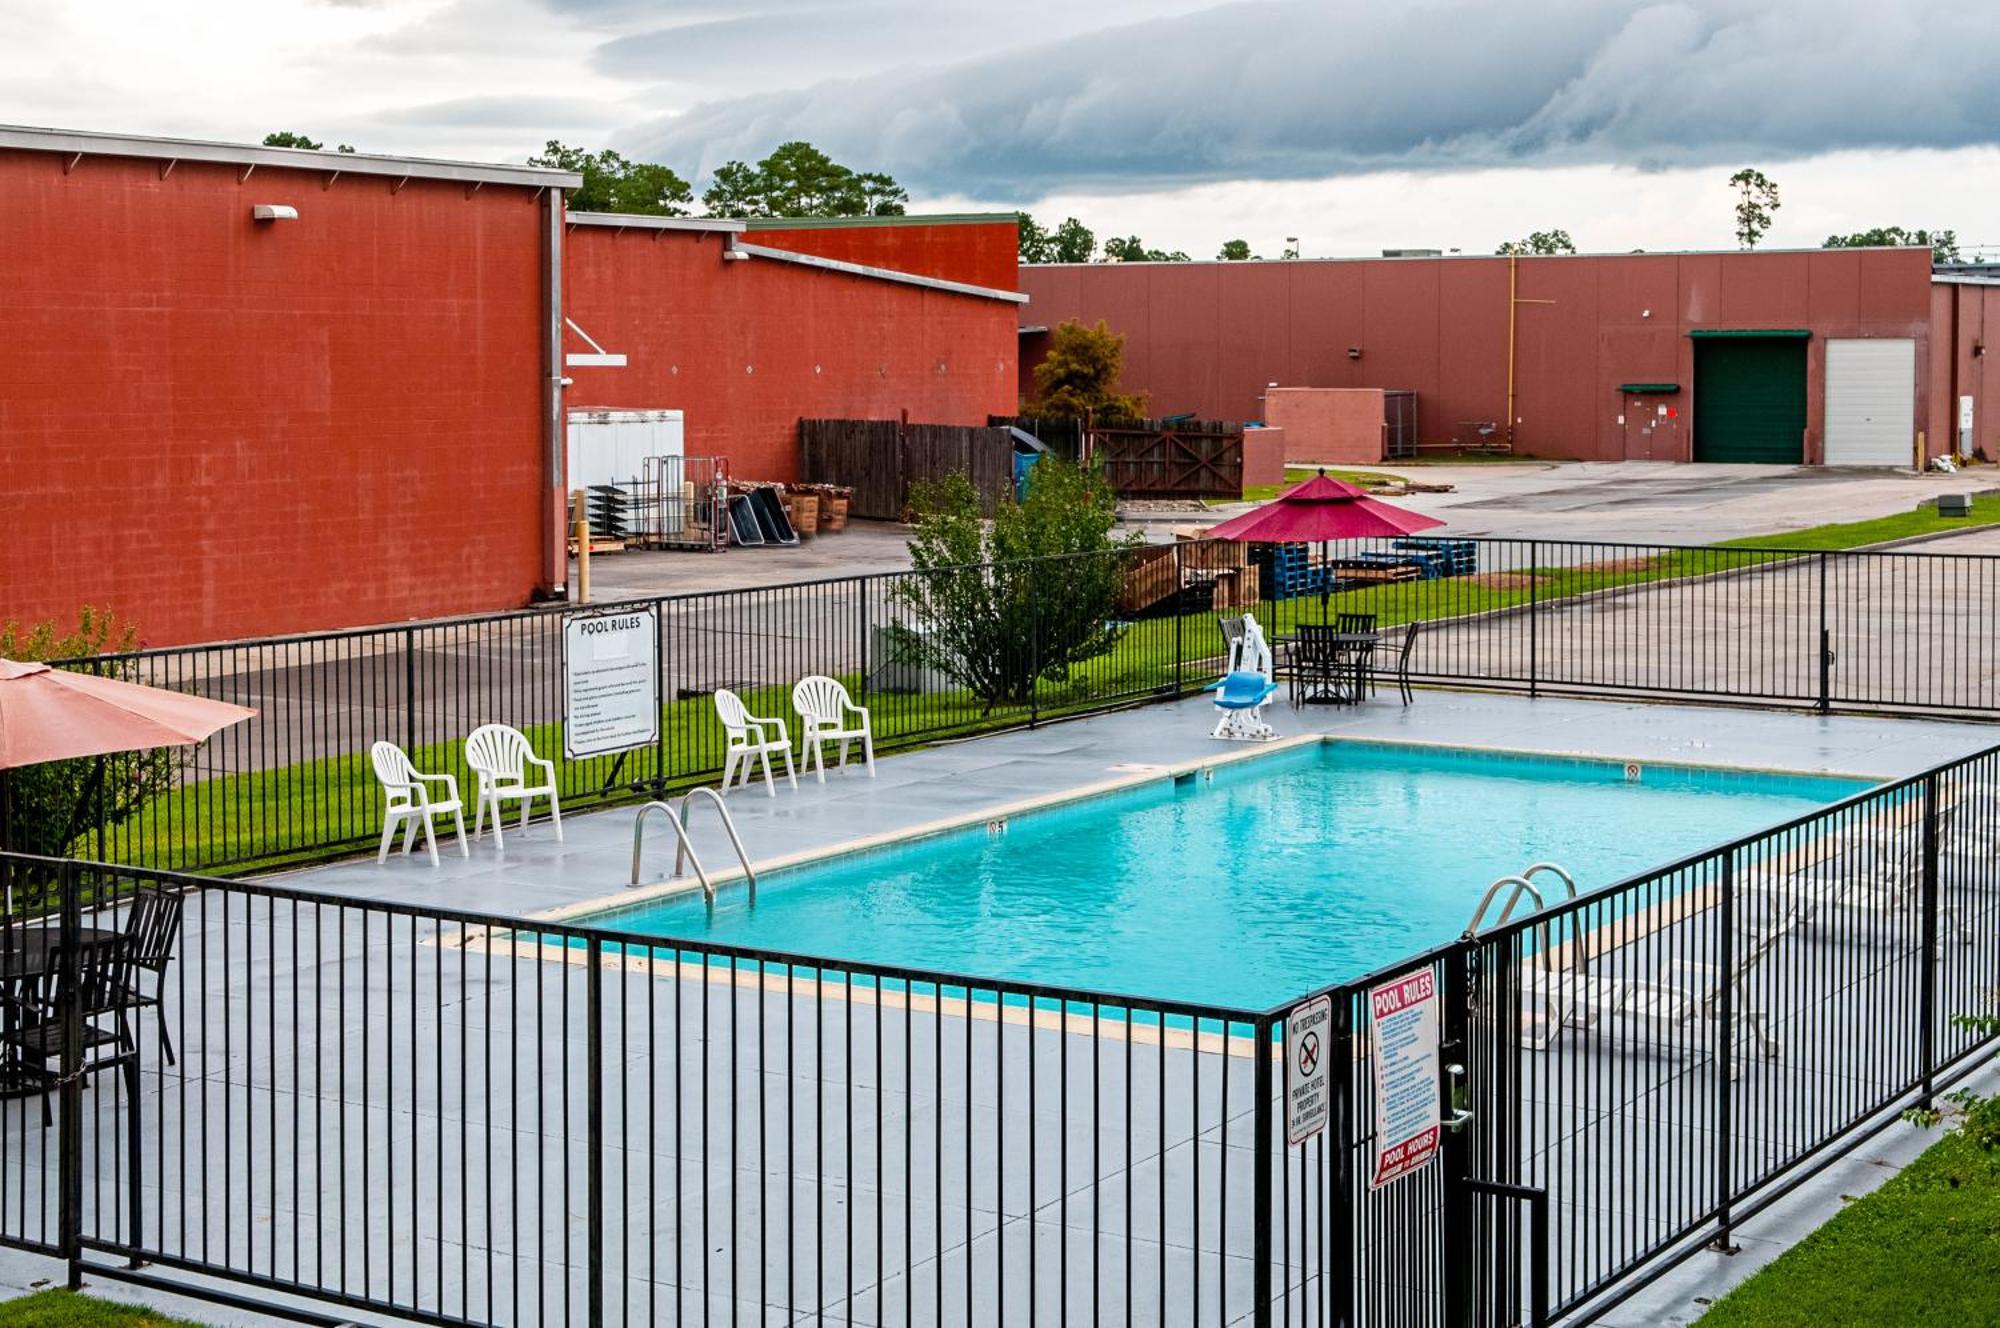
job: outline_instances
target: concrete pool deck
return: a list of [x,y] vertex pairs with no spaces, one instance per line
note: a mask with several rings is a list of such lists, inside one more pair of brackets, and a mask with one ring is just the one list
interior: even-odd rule
[[[855,763],[820,782],[807,775],[794,792],[780,774],[774,799],[758,783],[727,798],[754,868],[955,823],[1017,813],[1028,803],[1161,776],[1170,769],[1256,755],[1277,744],[1226,743],[1208,738],[1215,711],[1205,700],[1189,700],[882,756],[873,781]],[[2000,732],[1991,725],[1646,703],[1619,703],[1424,689],[1407,708],[1391,692],[1357,708],[1274,706],[1267,712],[1283,741],[1317,735],[1629,760],[1897,778],[1995,744]],[[634,808],[566,816],[560,843],[546,822],[507,832],[504,851],[487,838],[469,841],[469,859],[443,840],[437,869],[419,851],[379,865],[369,857],[271,877],[285,886],[346,897],[524,916],[574,917],[660,893],[629,888]],[[736,859],[712,810],[695,809],[690,834],[704,866],[719,878]],[[673,840],[657,820],[647,832],[645,881],[660,884],[672,869]]]

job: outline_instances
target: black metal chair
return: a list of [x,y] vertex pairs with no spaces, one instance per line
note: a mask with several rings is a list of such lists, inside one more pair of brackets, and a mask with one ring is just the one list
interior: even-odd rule
[[1338,673],[1339,657],[1333,638],[1336,633],[1332,627],[1318,624],[1299,624],[1289,653],[1290,702],[1294,707],[1340,694]]
[[1410,676],[1413,649],[1421,624],[1413,620],[1407,624],[1398,654],[1397,667],[1397,680],[1403,705],[1408,706],[1413,702],[1413,692]]
[[1365,700],[1370,691],[1377,616],[1373,613],[1343,612],[1335,615],[1331,632],[1337,638],[1348,638],[1334,641],[1331,648],[1336,652],[1333,670],[1340,696],[1353,704]]
[[[121,937],[76,947],[76,977],[80,1022],[81,1074],[86,1077],[111,1069],[121,1069],[130,1103],[138,1102],[138,1049],[127,1014],[132,978],[129,941]],[[53,1125],[52,1093],[59,1087],[64,1035],[61,998],[65,948],[59,943],[49,949],[44,970],[24,980],[10,998],[16,1010],[4,1037],[11,1059],[19,1070],[36,1074],[43,1090],[43,1127]]]
[[[151,1008],[160,1009],[166,969],[171,962],[182,920],[183,898],[179,892],[162,890],[153,886],[141,886],[134,892],[125,917],[124,933],[128,949],[131,983],[125,994],[125,1004],[132,1009]],[[159,1021],[159,1035],[165,1063],[171,1066],[177,1061],[162,1009]],[[146,974],[152,977],[150,992],[142,985]]]

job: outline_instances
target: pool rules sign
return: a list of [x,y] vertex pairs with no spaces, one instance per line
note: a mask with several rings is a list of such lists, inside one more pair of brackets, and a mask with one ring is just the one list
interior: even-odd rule
[[1437,1152],[1441,1125],[1439,1094],[1439,1021],[1436,976],[1430,968],[1422,968],[1370,989],[1369,996],[1373,1026],[1374,1158],[1370,1187],[1380,1188],[1423,1167]]
[[564,752],[568,759],[580,759],[652,745],[660,734],[661,708],[657,605],[642,609],[571,615],[565,622]]

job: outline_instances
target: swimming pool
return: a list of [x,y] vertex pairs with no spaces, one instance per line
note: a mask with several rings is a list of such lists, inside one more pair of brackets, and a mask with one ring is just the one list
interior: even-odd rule
[[1871,786],[1852,779],[1671,766],[1508,754],[1449,748],[1339,741],[1313,744],[1017,815],[1000,829],[981,824],[760,875],[757,905],[727,886],[712,911],[697,892],[618,910],[592,920],[643,934],[1166,999],[1265,1008],[1323,985],[1356,977],[1458,935],[1487,885],[1540,859],[1562,863],[1586,891],[1805,813]]

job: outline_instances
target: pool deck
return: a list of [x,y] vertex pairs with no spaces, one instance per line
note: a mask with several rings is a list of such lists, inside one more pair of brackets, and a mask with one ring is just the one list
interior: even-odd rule
[[[1026,805],[1214,761],[1252,756],[1272,745],[1220,742],[1208,738],[1215,711],[1205,700],[1189,700],[882,756],[873,781],[855,764],[790,788],[780,775],[775,799],[758,784],[727,797],[754,867],[1020,811]],[[1407,709],[1390,693],[1357,708],[1274,706],[1267,712],[1282,741],[1312,734],[1564,755],[1894,778],[1994,745],[2000,734],[1992,725],[1658,704],[1629,704],[1424,690]],[[342,896],[511,915],[572,917],[660,893],[630,888],[633,808],[566,817],[560,843],[545,822],[507,835],[504,852],[487,839],[471,842],[469,859],[442,841],[437,869],[419,851],[379,865],[371,858],[306,869],[272,878],[287,886]],[[736,863],[716,816],[697,808],[690,833],[703,863],[718,878]],[[672,868],[672,837],[655,821],[646,843],[645,882],[660,886]]]

